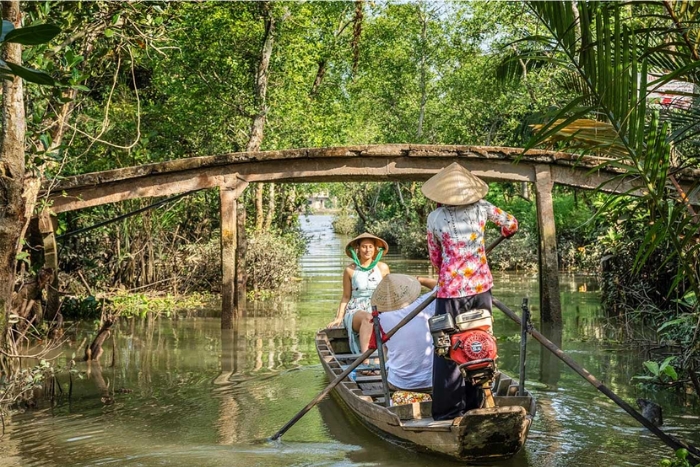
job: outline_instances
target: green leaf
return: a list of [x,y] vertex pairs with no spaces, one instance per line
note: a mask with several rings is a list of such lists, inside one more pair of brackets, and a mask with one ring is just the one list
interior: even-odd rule
[[676,371],[673,366],[668,366],[666,367],[665,367],[663,372],[668,376],[674,381],[678,379],[678,376]]
[[643,364],[654,376],[658,376],[659,374],[659,366],[657,362],[651,361],[645,361]]
[[18,261],[22,261],[29,265],[30,263],[30,257],[29,253],[25,251],[20,251],[16,256],[16,260]]
[[40,135],[39,139],[42,144],[44,148],[44,150],[48,149],[51,144],[51,139],[49,135],[45,133],[41,135]]
[[3,19],[2,22],[2,30],[0,34],[0,42],[4,41],[7,34],[14,30],[14,26],[12,22]]
[[104,35],[106,38],[110,38],[114,36],[115,33],[114,30],[110,29],[106,29],[105,28]]
[[669,356],[671,357],[668,357],[662,362],[660,367],[659,368],[659,372],[660,372],[664,371],[666,367],[668,367],[671,361],[676,357],[672,356]]
[[13,74],[25,80],[36,84],[45,85],[55,85],[54,79],[48,74],[42,71],[37,70],[21,66],[10,62],[6,62],[7,66],[11,70]]
[[668,327],[671,326],[682,323],[687,320],[683,318],[679,318],[664,322],[657,330],[657,332],[659,332]]
[[656,381],[659,379],[655,376],[641,375],[637,375],[632,377],[632,380],[647,381]]
[[46,43],[53,39],[57,34],[61,32],[60,28],[54,25],[48,24],[43,24],[41,25],[31,26],[22,28],[18,28],[8,32],[4,39],[5,42],[18,43],[24,45],[36,45]]

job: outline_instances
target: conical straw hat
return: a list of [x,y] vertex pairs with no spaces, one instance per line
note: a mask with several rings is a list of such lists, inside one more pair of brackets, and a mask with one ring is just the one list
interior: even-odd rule
[[442,204],[449,205],[465,205],[474,203],[484,197],[488,191],[488,185],[459,164],[455,162],[446,167],[436,174],[423,184],[422,189],[423,194],[428,198]]
[[421,288],[421,284],[415,277],[402,274],[390,273],[384,277],[375,290],[371,298],[371,305],[377,307],[377,311],[382,312],[393,311],[402,309],[414,302],[420,296]]
[[[375,245],[377,248],[384,248],[383,256],[388,253],[389,249],[388,243],[384,240],[380,238],[366,232],[359,235],[353,239],[348,242],[345,249],[345,252],[348,257],[352,258],[350,251],[353,248],[357,248],[363,239],[370,239],[374,240]],[[378,250],[375,254],[375,258],[378,252]]]

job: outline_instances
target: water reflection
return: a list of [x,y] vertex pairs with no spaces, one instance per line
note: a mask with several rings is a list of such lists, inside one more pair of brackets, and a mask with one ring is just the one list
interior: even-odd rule
[[[327,400],[306,415],[277,444],[265,441],[328,384],[314,352],[314,333],[330,320],[340,297],[342,268],[348,262],[341,249],[350,238],[338,237],[329,230],[330,217],[313,217],[302,225],[314,239],[314,246],[302,262],[300,291],[273,301],[252,303],[234,329],[221,332],[218,319],[182,313],[179,319],[157,319],[152,316],[121,321],[105,350],[101,365],[78,363],[71,400],[65,395],[52,405],[13,416],[0,443],[0,467],[90,465],[305,466],[347,466],[370,465],[413,467],[434,464],[436,459],[386,442],[363,426],[333,400]],[[501,466],[541,466],[654,465],[671,451],[531,338],[527,351],[527,380],[538,401],[538,414],[524,451]],[[546,328],[538,320],[538,287],[536,274],[497,273],[494,293],[512,309],[518,309],[523,297],[530,297],[535,327],[624,399],[631,402],[638,397],[652,398],[664,406],[665,430],[690,442],[700,443],[697,402],[672,393],[649,394],[630,384],[631,377],[641,369],[641,355],[624,348],[604,348],[596,342],[617,332],[600,314],[594,277],[568,275],[561,277],[564,322],[562,328]],[[500,313],[495,315],[501,369],[518,376],[519,327]],[[386,259],[393,271],[414,274],[430,274],[428,261],[405,260],[395,249]],[[58,363],[66,366],[81,339],[92,336],[94,329],[78,329]],[[69,382],[66,374],[60,382],[65,390]]]

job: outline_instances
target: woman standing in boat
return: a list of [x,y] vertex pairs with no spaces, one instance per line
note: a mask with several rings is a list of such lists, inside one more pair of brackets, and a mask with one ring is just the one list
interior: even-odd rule
[[[488,185],[457,163],[453,163],[436,174],[423,185],[422,190],[426,197],[438,203],[438,207],[428,215],[427,237],[430,260],[438,271],[438,288],[436,302],[436,315],[450,313],[453,317],[472,309],[492,309],[491,289],[493,280],[486,258],[484,236],[486,222],[490,221],[501,227],[501,234],[507,238],[518,230],[518,222],[513,216],[482,199],[488,191]],[[480,406],[481,391],[467,382],[461,375],[457,365],[451,361],[435,355],[433,367],[433,399],[432,410],[434,420],[446,420],[461,416],[467,411]]]
[[387,254],[389,249],[387,242],[380,238],[368,233],[363,233],[352,240],[346,245],[345,252],[354,262],[346,267],[343,274],[343,293],[335,318],[327,327],[338,327],[343,323],[349,333],[351,353],[362,353],[368,349],[369,342],[373,329],[371,321],[371,296],[377,286],[390,271],[385,263],[380,261],[383,255]]

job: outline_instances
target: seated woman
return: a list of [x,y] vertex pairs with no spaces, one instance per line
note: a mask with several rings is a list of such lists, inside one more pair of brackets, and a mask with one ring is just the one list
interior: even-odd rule
[[346,245],[345,252],[354,262],[346,267],[343,274],[343,293],[335,318],[327,327],[338,327],[343,323],[347,330],[350,340],[350,348],[352,353],[364,353],[368,348],[369,342],[373,329],[371,321],[371,296],[378,284],[390,271],[388,266],[380,261],[383,255],[387,253],[389,249],[387,242],[380,238],[368,233],[363,233],[352,240]]

